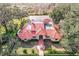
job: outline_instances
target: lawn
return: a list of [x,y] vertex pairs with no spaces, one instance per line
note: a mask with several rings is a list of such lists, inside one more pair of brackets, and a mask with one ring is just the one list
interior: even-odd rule
[[38,51],[34,48],[26,48],[18,47],[20,48],[16,49],[16,54],[19,55],[38,55]]

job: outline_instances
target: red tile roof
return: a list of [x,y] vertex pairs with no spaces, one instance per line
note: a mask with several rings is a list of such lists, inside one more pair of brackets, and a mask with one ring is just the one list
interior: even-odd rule
[[[27,27],[28,25],[23,27],[23,29],[19,32],[18,36],[21,37],[19,38],[23,40],[29,38],[31,39],[33,36],[41,35],[45,35],[50,36],[53,38],[57,39],[61,39],[61,36],[59,32],[58,32],[57,28],[58,30],[58,26],[55,25],[55,27],[53,26],[52,28],[54,29],[50,29],[48,30],[44,28],[44,23],[42,22],[40,23],[31,23],[29,26],[31,26],[31,30],[30,31],[29,27]],[[49,21],[50,23],[49,19],[45,19],[48,20],[45,22],[48,22]],[[57,29],[54,28],[56,27]]]

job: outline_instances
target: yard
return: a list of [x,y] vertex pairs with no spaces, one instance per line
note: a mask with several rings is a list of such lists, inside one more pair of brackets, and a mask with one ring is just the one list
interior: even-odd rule
[[[31,41],[27,42],[24,42],[26,43],[21,42],[22,45],[17,48],[15,51],[16,51],[16,55],[38,55],[39,54],[38,51],[35,46],[36,46],[37,42],[38,41]],[[62,46],[58,44],[60,43],[51,43],[51,41],[50,40],[46,40],[45,43],[46,48],[44,52],[44,55],[48,55],[46,54],[51,55],[59,55],[57,54],[63,55],[65,50],[65,49],[61,47]],[[24,44],[22,44],[22,43],[23,43]],[[56,52],[58,53],[55,53]]]

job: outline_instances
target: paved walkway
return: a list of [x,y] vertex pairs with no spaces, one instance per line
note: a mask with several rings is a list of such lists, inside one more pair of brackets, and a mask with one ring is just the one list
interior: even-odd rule
[[40,48],[42,47],[38,46],[37,47],[39,54],[39,56],[44,56],[44,51]]

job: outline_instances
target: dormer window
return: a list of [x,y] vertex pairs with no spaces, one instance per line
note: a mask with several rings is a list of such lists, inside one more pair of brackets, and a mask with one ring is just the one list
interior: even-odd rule
[[27,24],[27,30],[31,30],[31,24]]
[[43,25],[46,27],[44,28],[48,29],[52,29],[52,24],[51,23],[47,23]]

